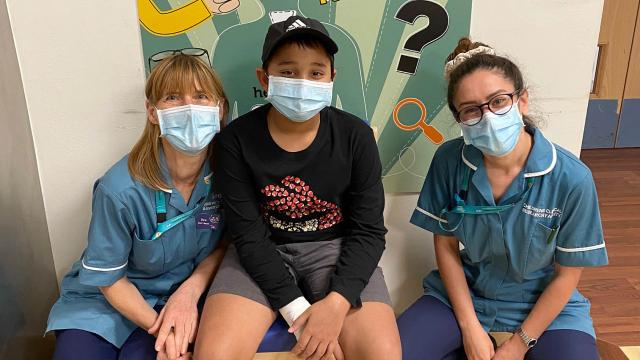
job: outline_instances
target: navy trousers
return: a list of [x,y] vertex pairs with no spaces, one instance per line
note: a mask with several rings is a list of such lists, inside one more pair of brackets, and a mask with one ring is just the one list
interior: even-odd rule
[[[133,360],[137,359],[146,360],[156,360],[157,354],[154,347],[156,339],[153,335],[148,334],[144,329],[137,328],[127,339],[120,349],[115,346],[100,336],[88,331],[76,329],[55,330],[56,338],[56,342],[53,360],[83,360],[87,359],[98,360]],[[159,313],[163,306],[157,305],[153,308]]]
[[[462,340],[462,336],[452,309],[433,296],[423,296],[404,312],[398,319],[398,325],[402,344],[403,360],[447,360],[466,359]],[[589,334],[575,330],[550,330],[543,333],[536,346],[525,355],[525,360],[598,360],[599,356],[594,338]]]
[[156,360],[157,353],[154,348],[156,338],[140,328],[137,328],[129,337],[120,349],[110,343],[100,336],[87,331],[75,329],[60,330],[56,331],[56,346],[53,358],[55,360],[84,360],[88,359],[97,360],[132,360],[136,359],[145,360]]

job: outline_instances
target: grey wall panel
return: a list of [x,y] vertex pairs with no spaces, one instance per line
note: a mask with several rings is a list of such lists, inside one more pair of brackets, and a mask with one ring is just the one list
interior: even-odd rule
[[617,133],[616,148],[629,147],[640,147],[640,99],[624,99],[620,116],[618,132]]
[[0,282],[0,359],[51,359],[52,337],[43,338],[48,312],[58,295],[57,283],[48,232],[34,146],[21,76],[6,3],[2,1],[0,5],[0,78]]

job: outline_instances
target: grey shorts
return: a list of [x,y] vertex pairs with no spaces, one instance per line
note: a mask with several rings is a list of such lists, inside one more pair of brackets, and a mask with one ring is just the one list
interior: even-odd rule
[[[341,239],[327,241],[286,244],[277,246],[277,250],[284,261],[286,266],[307,299],[312,303],[325,297],[328,291],[330,279],[335,270],[341,249]],[[250,299],[271,308],[267,299],[257,284],[245,270],[241,264],[234,246],[230,244],[207,296],[220,293],[234,294]],[[368,283],[361,294],[361,302],[382,302],[391,306],[391,301],[381,268],[377,267],[374,271]]]

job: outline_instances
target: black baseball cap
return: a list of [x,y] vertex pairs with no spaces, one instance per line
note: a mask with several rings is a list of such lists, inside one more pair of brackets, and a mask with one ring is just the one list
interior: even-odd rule
[[284,41],[289,38],[296,35],[305,34],[315,38],[323,44],[327,52],[332,56],[338,51],[338,46],[330,37],[325,27],[318,21],[314,19],[298,16],[292,16],[284,21],[272,24],[269,28],[265,37],[261,59],[263,63],[272,55],[274,50]]

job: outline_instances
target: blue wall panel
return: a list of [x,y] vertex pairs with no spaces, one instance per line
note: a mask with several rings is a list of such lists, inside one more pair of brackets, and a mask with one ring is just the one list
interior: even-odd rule
[[582,146],[583,149],[604,148],[613,148],[615,143],[615,137],[618,119],[617,106],[617,100],[608,100],[594,99],[589,102]]
[[621,112],[618,132],[617,134],[616,147],[640,147],[640,99],[624,99]]

